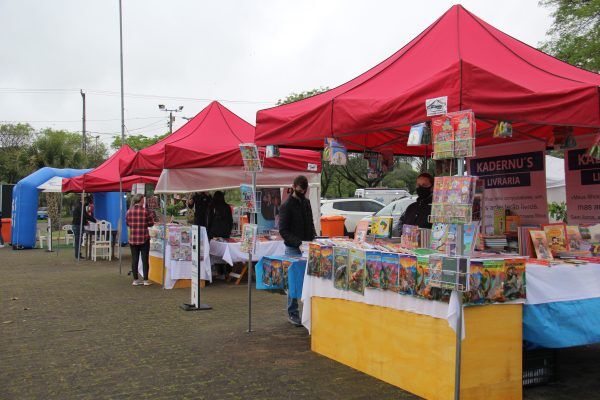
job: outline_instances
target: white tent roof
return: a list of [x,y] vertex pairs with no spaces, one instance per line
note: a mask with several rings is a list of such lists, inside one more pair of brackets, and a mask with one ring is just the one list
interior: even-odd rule
[[552,188],[565,186],[565,174],[564,161],[563,159],[547,155],[546,156],[546,188]]
[[41,190],[43,192],[58,192],[58,193],[62,192],[62,180],[63,178],[59,176],[54,176],[47,181],[37,187],[37,189]]

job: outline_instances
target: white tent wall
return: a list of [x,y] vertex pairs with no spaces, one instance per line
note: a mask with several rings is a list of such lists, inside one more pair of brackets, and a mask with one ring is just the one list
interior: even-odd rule
[[565,177],[564,160],[553,156],[546,155],[546,176],[547,198],[548,203],[557,202],[557,203],[566,202],[566,190]]
[[[237,167],[170,169],[163,169],[154,193],[186,193],[206,191],[223,190],[239,188],[242,183],[250,183],[253,175],[237,165]],[[280,169],[266,168],[256,174],[256,188],[274,187],[272,188],[290,187],[295,177],[302,174],[307,177],[310,189],[309,195],[316,232],[320,234],[320,198],[321,194],[320,185],[320,173],[286,170]]]

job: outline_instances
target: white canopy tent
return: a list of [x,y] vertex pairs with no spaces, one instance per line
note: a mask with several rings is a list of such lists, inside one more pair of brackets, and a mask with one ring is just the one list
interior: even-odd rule
[[[240,166],[205,168],[164,169],[161,174],[154,193],[188,193],[206,191],[223,190],[239,188],[241,183],[250,183],[252,179],[252,173],[245,171]],[[291,187],[294,178],[301,174],[307,177],[309,184],[309,195],[316,231],[320,233],[320,199],[321,195],[320,180],[320,173],[296,171],[270,168],[264,168],[262,172],[256,173],[256,188],[282,188]]]
[[62,182],[63,178],[59,176],[55,176],[38,186],[36,188],[43,192],[62,193]]
[[547,198],[548,203],[555,202],[559,203],[566,202],[566,194],[565,173],[564,160],[553,156],[546,155],[546,176]]

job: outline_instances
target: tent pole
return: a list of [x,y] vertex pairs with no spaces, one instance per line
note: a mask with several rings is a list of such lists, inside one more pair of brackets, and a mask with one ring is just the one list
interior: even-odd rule
[[119,180],[119,216],[117,234],[118,258],[119,256],[119,274],[122,275],[122,231],[123,205],[122,200],[123,202],[122,179],[120,175]]
[[[455,289],[455,295],[458,300],[459,310],[456,331],[456,340],[455,371],[455,382],[454,399],[459,400],[460,398],[461,361],[462,343],[462,331],[463,315],[462,294]],[[463,244],[463,236],[464,226],[461,224],[456,224],[456,254],[461,257],[464,253]],[[462,177],[464,174],[464,158],[457,159],[458,175]]]
[[[84,206],[85,190],[83,190],[81,194],[81,209],[80,220],[79,239],[77,244],[76,242],[76,247],[77,245],[79,249],[78,254],[78,258],[77,260],[79,264],[81,257],[81,240],[83,237],[83,224]],[[86,243],[87,246],[86,249],[90,246],[90,243]]]
[[[250,333],[252,332],[252,252],[249,252],[248,255],[248,303],[248,328],[247,332]],[[254,170],[252,173],[252,188],[255,198],[256,203],[256,173]],[[255,224],[257,216],[255,209],[254,212],[250,212],[250,221],[248,222]]]
[[[62,192],[60,193],[61,199],[60,197],[59,214],[58,212],[59,218],[59,223],[58,238],[57,253],[56,251],[57,257],[58,257],[60,249],[60,234],[62,230],[61,224],[60,221],[60,217],[62,213],[63,203],[63,196]],[[65,240],[66,242],[66,238],[67,232],[65,232]]]

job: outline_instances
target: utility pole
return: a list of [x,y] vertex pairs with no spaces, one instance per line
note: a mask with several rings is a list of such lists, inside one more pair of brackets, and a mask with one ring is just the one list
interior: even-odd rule
[[160,110],[167,112],[169,112],[169,134],[172,134],[173,128],[172,130],[174,119],[173,112],[181,112],[183,108],[183,106],[179,106],[178,108],[174,109],[169,109],[163,104],[159,104],[158,106]]
[[85,92],[81,88],[80,93],[82,97],[83,108],[82,113],[82,149],[85,156],[86,153],[86,103]]

